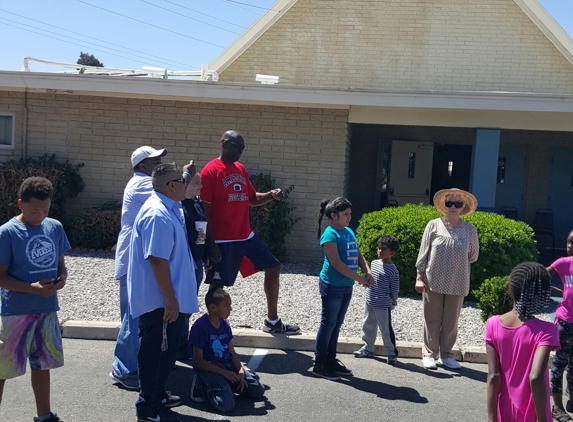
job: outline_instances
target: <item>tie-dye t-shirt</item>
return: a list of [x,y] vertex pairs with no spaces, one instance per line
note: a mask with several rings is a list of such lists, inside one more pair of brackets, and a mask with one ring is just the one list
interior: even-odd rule
[[[328,226],[325,230],[321,237],[320,244],[323,247],[325,243],[332,242],[336,244],[341,261],[345,264],[352,270],[356,272],[358,269],[358,248],[354,233],[350,228],[338,229]],[[320,277],[323,282],[331,285],[342,286],[353,286],[354,280],[339,273],[331,264],[325,251],[324,262]]]
[[551,266],[558,274],[560,276],[563,286],[563,300],[558,306],[555,313],[556,321],[559,319],[573,324],[573,259],[570,257],[563,257],[554,262]]
[[[58,274],[58,258],[71,248],[60,221],[47,218],[38,226],[27,225],[19,221],[15,217],[0,227],[0,265],[8,265],[8,275],[26,283],[33,283],[45,279],[56,279]],[[10,291],[5,289],[0,289],[0,315],[14,315],[37,314],[55,311],[59,310],[57,293],[50,297],[45,297],[34,294]]]

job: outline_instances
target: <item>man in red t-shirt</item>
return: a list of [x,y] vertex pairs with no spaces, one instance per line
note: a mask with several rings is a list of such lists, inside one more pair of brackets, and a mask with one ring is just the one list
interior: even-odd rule
[[237,131],[229,130],[222,135],[220,156],[207,164],[201,172],[202,191],[200,196],[208,219],[213,237],[209,244],[213,257],[213,268],[207,273],[205,283],[211,285],[209,289],[233,285],[245,257],[246,265],[252,264],[256,270],[265,272],[264,290],[267,298],[268,314],[263,326],[263,331],[277,333],[297,333],[301,331],[297,325],[284,324],[278,315],[278,307],[280,262],[276,259],[258,236],[251,231],[249,216],[249,206],[262,206],[274,199],[281,200],[284,196],[279,188],[265,193],[256,192],[249,179],[247,169],[239,161],[245,146],[244,139]]

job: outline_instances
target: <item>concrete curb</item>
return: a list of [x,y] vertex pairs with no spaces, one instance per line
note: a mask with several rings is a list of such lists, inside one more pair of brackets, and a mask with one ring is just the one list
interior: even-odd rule
[[[315,334],[286,335],[282,334],[271,334],[251,329],[234,329],[234,345],[240,347],[263,348],[308,351],[314,351]],[[62,334],[64,338],[95,340],[116,340],[121,324],[117,322],[85,321],[68,320],[62,324]],[[487,363],[485,347],[469,347],[463,348],[455,347],[453,351],[455,360],[476,363]],[[397,346],[400,357],[417,358],[422,358],[422,343],[398,341]],[[362,340],[358,338],[339,338],[337,352],[350,354],[362,346]],[[374,354],[382,356],[386,354],[382,342],[378,340],[375,345]]]

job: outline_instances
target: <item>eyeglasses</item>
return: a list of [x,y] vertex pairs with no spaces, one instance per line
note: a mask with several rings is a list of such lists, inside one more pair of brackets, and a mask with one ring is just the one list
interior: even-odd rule
[[168,181],[166,184],[167,185],[172,182],[182,183],[183,184],[187,184],[185,179],[182,177],[180,178]]
[[235,149],[239,151],[243,151],[245,148],[245,144],[240,144],[230,141],[225,141],[225,143],[228,143],[232,145]]
[[450,208],[453,206],[457,209],[463,208],[464,204],[463,202],[453,201],[447,201],[445,202],[445,206],[446,208]]

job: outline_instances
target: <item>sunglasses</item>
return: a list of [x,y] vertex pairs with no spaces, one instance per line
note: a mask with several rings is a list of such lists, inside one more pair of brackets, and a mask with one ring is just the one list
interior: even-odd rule
[[463,208],[464,204],[463,202],[453,201],[447,201],[445,202],[445,206],[446,208],[450,208],[453,206],[457,209]]
[[235,149],[239,151],[243,151],[245,148],[245,144],[240,144],[230,141],[225,141],[225,143],[231,144]]
[[166,184],[167,185],[172,182],[182,183],[183,184],[187,184],[185,179],[182,177],[180,178],[168,181]]

